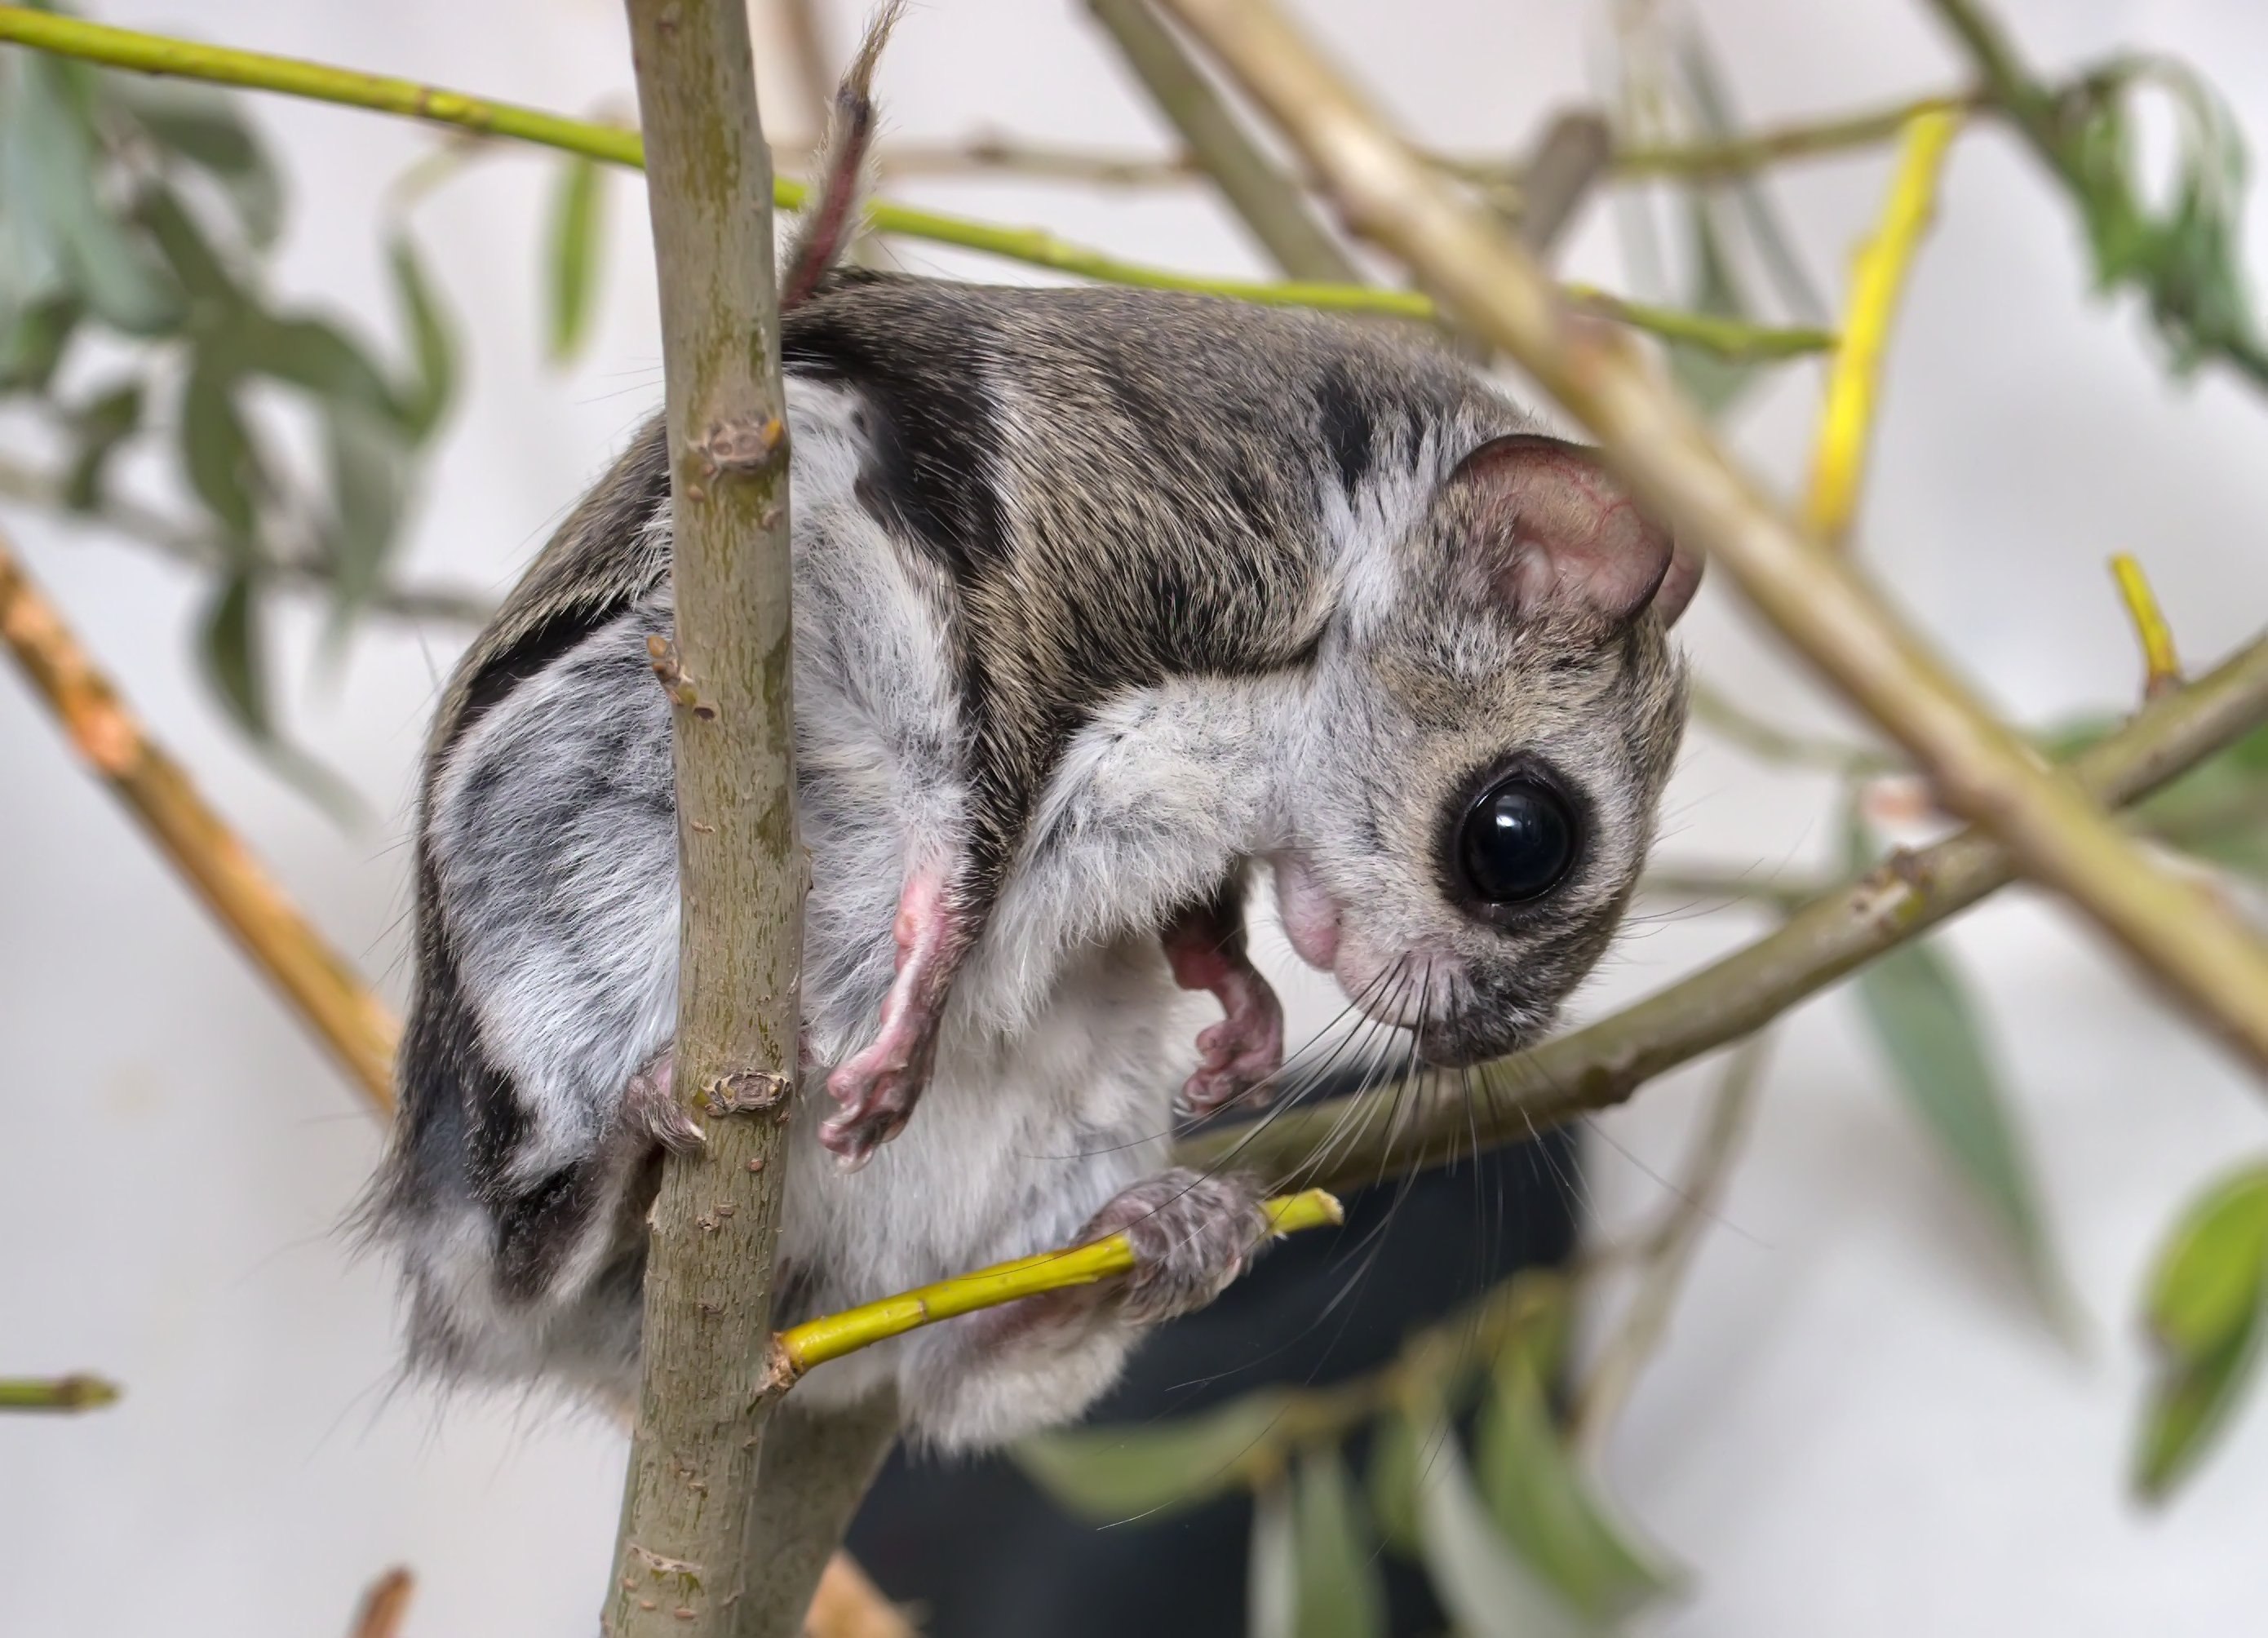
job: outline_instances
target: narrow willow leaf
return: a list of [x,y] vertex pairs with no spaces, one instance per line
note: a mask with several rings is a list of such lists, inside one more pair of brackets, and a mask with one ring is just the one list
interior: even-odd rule
[[1446,1419],[1422,1430],[1418,1443],[1425,1453],[1418,1495],[1424,1561],[1437,1596],[1461,1638],[1590,1638],[1600,1631],[1550,1590],[1499,1531],[1478,1491]]
[[223,255],[174,190],[161,184],[145,187],[136,202],[136,215],[163,254],[174,278],[193,303],[192,320],[195,327],[208,332],[230,321],[246,305],[246,299]]
[[2142,1429],[2135,1459],[2133,1482],[2136,1492],[2147,1502],[2165,1501],[2202,1461],[2256,1374],[2264,1326],[2257,1311],[2229,1346],[2178,1364],[2163,1366],[2154,1379],[2146,1401]]
[[201,651],[207,674],[232,718],[254,739],[269,740],[272,732],[254,590],[249,576],[240,574],[229,578],[209,609],[204,621]]
[[2186,774],[2139,807],[2138,818],[2146,832],[2201,858],[2247,875],[2268,879],[2268,728],[2258,729]]
[[1377,1549],[1364,1522],[1338,1448],[1326,1444],[1303,1452],[1296,1465],[1293,1492],[1297,1599],[1296,1638],[1382,1638],[1387,1630],[1384,1591],[1376,1561]]
[[208,350],[200,351],[186,379],[180,400],[178,433],[184,468],[195,493],[245,555],[249,555],[255,525],[255,458],[247,432],[233,398],[234,381],[228,364]]
[[108,84],[118,103],[157,146],[210,175],[230,201],[246,240],[255,249],[271,246],[281,225],[284,200],[282,180],[266,149],[232,98],[213,89],[180,84],[149,84],[116,76]]
[[1372,1426],[1366,1473],[1370,1514],[1385,1542],[1397,1552],[1414,1557],[1418,1554],[1418,1487],[1422,1459],[1417,1427],[1408,1415],[1398,1411],[1381,1415]]
[[1039,1436],[1019,1443],[1013,1455],[1029,1476],[1064,1507],[1083,1517],[1106,1522],[1190,1505],[1240,1483],[1243,1463],[1282,1414],[1281,1395],[1263,1391],[1190,1417],[1150,1424],[1078,1429]]
[[2136,1462],[2136,1487],[2150,1499],[2163,1498],[2199,1462],[2250,1382],[2268,1321],[2268,1166],[2255,1164],[2220,1181],[2186,1208],[2158,1259],[2146,1289],[2145,1318],[2157,1359]]
[[2152,1336],[2164,1347],[2182,1355],[2207,1352],[2226,1346],[2249,1324],[2268,1293],[2268,1165],[2252,1165],[2219,1182],[2187,1207],[2158,1260],[2149,1283],[2146,1317]]
[[178,321],[179,297],[114,214],[103,196],[97,161],[99,149],[84,99],[71,95],[65,82],[65,65],[40,58],[26,62],[15,87],[22,121],[18,133],[36,160],[21,176],[30,192],[8,202],[43,221],[86,308],[109,326],[135,335],[158,333]]
[[587,338],[596,303],[599,268],[603,250],[604,180],[602,167],[593,160],[578,158],[564,166],[554,201],[549,248],[549,351],[555,363],[570,362],[581,349]]
[[[1729,260],[1716,218],[1716,203],[1705,193],[1696,191],[1682,201],[1692,283],[1682,298],[1690,310],[1713,316],[1746,320],[1754,317],[1753,307],[1741,287]],[[1674,343],[1668,348],[1671,373],[1677,386],[1712,420],[1731,408],[1755,383],[1763,367],[1757,363],[1728,359],[1703,348]]]
[[1635,1543],[1591,1489],[1588,1481],[1564,1444],[1532,1361],[1514,1353],[1497,1373],[1478,1426],[1476,1452],[1481,1485],[1496,1523],[1533,1572],[1548,1583],[1572,1609],[1589,1620],[1610,1626],[1671,1590],[1676,1581],[1654,1549]]
[[70,417],[76,442],[71,465],[63,487],[64,505],[82,513],[96,510],[102,505],[104,481],[109,460],[123,443],[140,430],[144,400],[143,383],[133,380],[99,394]]
[[335,614],[341,631],[377,589],[396,538],[409,470],[409,458],[399,428],[390,418],[351,400],[334,400],[326,406],[323,422],[333,515],[330,557],[334,572]]
[[1297,1546],[1292,1502],[1286,1485],[1280,1480],[1260,1487],[1254,1495],[1254,1515],[1248,1563],[1247,1610],[1247,1638],[1299,1638]]
[[1862,971],[1855,985],[1861,1006],[1910,1105],[1955,1164],[2014,1250],[2031,1290],[2051,1321],[2060,1326],[2069,1322],[2069,1301],[2015,1118],[1993,1064],[1981,1018],[1960,973],[1933,941],[1904,944]]
[[402,424],[415,440],[430,437],[446,413],[453,395],[456,372],[454,341],[442,307],[411,238],[404,230],[393,234],[388,247],[388,261],[397,301],[410,337],[414,374],[399,395]]
[[393,393],[382,371],[343,330],[328,320],[306,315],[281,315],[248,310],[233,331],[233,351],[240,368],[298,387],[333,404],[351,405],[370,413],[393,416],[396,409]]
[[0,392],[46,393],[78,323],[82,310],[74,297],[55,296],[18,311],[0,335]]

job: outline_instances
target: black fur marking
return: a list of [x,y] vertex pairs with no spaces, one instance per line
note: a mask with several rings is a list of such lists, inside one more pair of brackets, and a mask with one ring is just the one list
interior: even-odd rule
[[1321,430],[1344,489],[1351,496],[1373,468],[1375,454],[1375,433],[1373,415],[1344,367],[1335,363],[1322,369],[1315,396]]
[[931,549],[959,577],[970,579],[1005,560],[1005,529],[995,493],[1000,438],[994,403],[983,386],[975,336],[941,353],[886,349],[843,317],[821,306],[799,310],[784,322],[783,363],[791,372],[854,386],[865,394],[873,413],[873,462],[860,480],[862,501]]

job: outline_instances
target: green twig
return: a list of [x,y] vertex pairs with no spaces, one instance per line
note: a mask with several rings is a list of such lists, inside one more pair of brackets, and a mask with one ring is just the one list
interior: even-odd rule
[[[413,82],[254,52],[201,44],[120,29],[18,6],[0,6],[0,42],[12,42],[115,68],[267,91],[412,118],[493,136],[531,143],[632,168],[642,168],[644,149],[637,133]],[[946,245],[1103,283],[1207,295],[1259,303],[1439,321],[1437,304],[1420,293],[1337,283],[1265,283],[1206,277],[1125,261],[1038,229],[1000,226],[882,201],[866,208],[873,230]],[[1823,350],[1833,339],[1815,330],[1781,330],[1629,303],[1592,290],[1570,292],[1626,325],[1742,358],[1780,358]],[[796,209],[807,196],[806,185],[781,177],[772,186],[777,206]]]
[[121,1398],[120,1389],[109,1382],[90,1375],[77,1373],[61,1377],[0,1379],[0,1412],[17,1411],[74,1413],[106,1407]]

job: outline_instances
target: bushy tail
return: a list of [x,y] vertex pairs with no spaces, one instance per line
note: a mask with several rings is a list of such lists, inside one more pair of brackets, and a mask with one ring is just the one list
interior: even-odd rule
[[887,0],[872,19],[858,54],[836,89],[827,132],[819,149],[812,195],[800,215],[778,281],[779,306],[784,312],[808,298],[854,237],[876,122],[871,82],[882,49],[904,11],[905,0]]

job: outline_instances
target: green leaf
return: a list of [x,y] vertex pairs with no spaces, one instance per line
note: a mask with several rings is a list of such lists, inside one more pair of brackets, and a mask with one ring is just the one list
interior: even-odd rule
[[[1685,307],[1703,314],[1746,320],[1754,317],[1753,309],[1740,285],[1728,258],[1715,217],[1716,204],[1705,193],[1694,192],[1683,202],[1693,283],[1683,298]],[[1673,379],[1705,415],[1712,420],[1728,409],[1756,382],[1763,367],[1759,363],[1730,360],[1703,348],[1671,342],[1668,352]]]
[[2228,869],[2258,878],[2268,878],[2268,728],[2258,729],[2193,769],[2140,805],[2136,814],[2146,831],[2185,851]]
[[2179,1366],[2161,1370],[2149,1390],[2134,1465],[2133,1482],[2136,1492],[2146,1502],[2163,1502],[2197,1468],[2226,1422],[2256,1372],[2264,1326],[2257,1316],[2231,1347]]
[[2189,1205],[2160,1256],[2149,1282],[2146,1320],[2152,1336],[2162,1348],[2183,1356],[2225,1348],[2253,1320],[2268,1292],[2268,1165],[2254,1164],[2224,1179]]
[[2186,1209],[2156,1263],[2146,1290],[2146,1321],[2157,1359],[2135,1458],[2134,1486],[2148,1500],[2163,1500],[2201,1461],[2252,1380],[2268,1326],[2268,1165],[2255,1164],[2218,1182]]
[[137,217],[148,230],[178,283],[192,303],[191,327],[208,331],[228,321],[246,305],[246,299],[225,259],[174,190],[160,183],[144,188],[136,206]]
[[1247,1638],[1298,1638],[1298,1565],[1292,1503],[1281,1480],[1260,1487],[1254,1494],[1254,1519],[1248,1560]]
[[1863,970],[1856,981],[1859,1001],[1909,1104],[1983,1202],[2016,1253],[2029,1286],[2051,1321],[2060,1327],[2069,1323],[2069,1302],[2021,1134],[1993,1063],[1980,1017],[1961,974],[1934,943],[1917,942],[1900,947]]
[[105,202],[98,165],[98,148],[83,99],[72,95],[65,80],[65,65],[44,58],[26,61],[14,87],[18,114],[10,140],[25,144],[26,162],[11,166],[11,179],[21,190],[9,197],[9,209],[45,225],[45,238],[91,314],[129,334],[156,334],[178,321],[181,306],[175,293]]
[[271,246],[280,228],[284,204],[282,180],[266,149],[232,98],[211,88],[178,84],[152,84],[116,77],[108,84],[120,107],[157,147],[211,176],[229,199],[248,245],[259,250]]
[[201,652],[207,675],[233,719],[254,738],[265,741],[272,737],[272,726],[259,628],[259,610],[250,577],[240,573],[226,581],[204,619]]
[[549,299],[549,347],[552,361],[563,364],[576,356],[586,341],[594,309],[603,239],[604,178],[601,167],[593,160],[576,158],[564,166],[554,201],[549,240],[548,292]]
[[46,393],[83,312],[73,297],[51,297],[16,312],[0,334],[0,392]]
[[186,380],[181,397],[178,431],[184,468],[197,496],[239,547],[240,555],[249,556],[256,523],[255,491],[260,481],[256,455],[234,400],[234,378],[228,366],[208,349],[200,350]]
[[351,405],[389,417],[396,414],[393,394],[383,372],[338,326],[321,319],[303,315],[282,316],[247,310],[232,328],[232,351],[240,368],[302,389],[334,405]]
[[1245,1462],[1282,1414],[1282,1396],[1263,1391],[1191,1417],[1151,1424],[1078,1429],[1041,1435],[1015,1446],[1014,1457],[1030,1477],[1066,1509],[1081,1517],[1105,1522],[1178,1509],[1200,1502],[1243,1482]]
[[77,441],[73,459],[64,486],[63,503],[75,511],[90,512],[99,509],[103,497],[103,484],[109,461],[121,445],[140,430],[144,400],[144,386],[138,379],[116,386],[71,414],[70,420]]
[[342,628],[367,601],[379,584],[396,535],[411,464],[399,429],[390,418],[350,400],[333,400],[327,405],[323,422],[333,513],[330,547],[336,619]]
[[1476,1452],[1481,1486],[1496,1522],[1531,1569],[1547,1582],[1574,1612],[1594,1622],[1616,1623],[1672,1588],[1676,1579],[1653,1549],[1634,1543],[1595,1494],[1564,1444],[1532,1361],[1515,1349],[1497,1373],[1479,1421]]
[[1381,1638],[1387,1630],[1385,1597],[1376,1562],[1376,1548],[1365,1524],[1339,1451],[1330,1444],[1303,1451],[1294,1469],[1293,1496],[1297,1600],[1296,1638]]
[[396,231],[389,242],[388,259],[399,305],[410,336],[415,375],[399,396],[401,422],[414,439],[422,440],[434,431],[453,398],[455,379],[454,343],[443,310],[413,242],[407,231]]
[[1395,1551],[1414,1558],[1418,1552],[1418,1490],[1422,1458],[1416,1425],[1407,1414],[1396,1412],[1382,1415],[1372,1426],[1366,1474],[1370,1514],[1385,1542]]
[[1420,1434],[1418,1442],[1427,1454],[1418,1493],[1421,1544],[1430,1581],[1461,1638],[1589,1638],[1601,1631],[1554,1594],[1523,1561],[1491,1517],[1446,1420],[1436,1420]]

